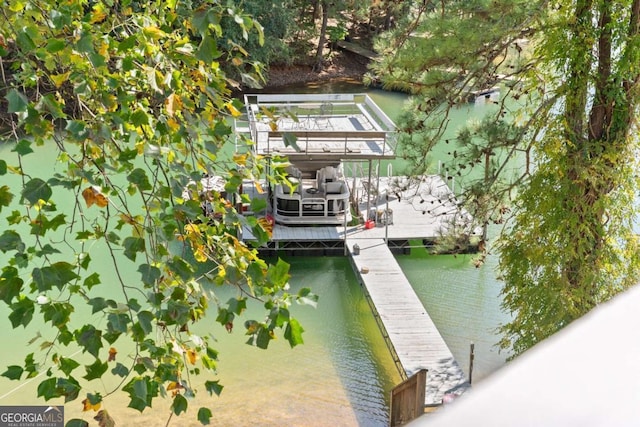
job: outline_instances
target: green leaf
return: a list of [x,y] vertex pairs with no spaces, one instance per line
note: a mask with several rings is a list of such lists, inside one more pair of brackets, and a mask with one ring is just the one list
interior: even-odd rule
[[207,8],[199,8],[194,11],[192,21],[194,27],[202,34],[204,34],[208,32],[209,21],[208,16],[210,10]]
[[57,386],[57,378],[50,378],[38,384],[37,391],[37,396],[42,397],[46,400],[51,400],[49,399],[60,397],[61,393]]
[[22,241],[20,235],[16,231],[10,230],[5,230],[0,237],[0,251],[6,253],[6,252],[14,250],[22,253],[25,249],[25,245]]
[[11,150],[16,153],[23,156],[34,152],[32,148],[31,147],[31,141],[25,139],[21,139],[21,140],[17,142],[15,147]]
[[49,53],[55,53],[60,51],[64,49],[67,43],[63,40],[54,38],[50,38],[47,42],[46,49]]
[[52,191],[48,184],[44,181],[38,178],[33,178],[25,184],[22,193],[23,198],[30,202],[34,206],[39,200],[48,201],[52,195]]
[[25,95],[15,89],[10,89],[5,97],[8,102],[8,107],[7,112],[10,113],[24,112],[27,111],[28,101]]
[[130,322],[129,316],[127,314],[119,313],[110,313],[108,317],[108,321],[107,326],[109,332],[115,332],[126,333]]
[[302,288],[298,293],[297,300],[300,304],[309,305],[315,308],[317,307],[317,303],[319,298],[318,295],[313,294],[309,288]]
[[161,272],[159,268],[150,265],[145,263],[146,264],[141,264],[138,268],[138,272],[140,272],[142,276],[142,280],[144,284],[153,286],[156,282],[161,276]]
[[24,26],[18,30],[16,39],[20,48],[25,52],[30,52],[36,49],[36,45],[33,40],[34,33],[38,34],[37,33],[38,29],[34,26]]
[[145,252],[145,241],[143,238],[135,237],[126,237],[123,243],[124,249],[125,247],[124,253],[126,257],[135,262],[137,252]]
[[292,348],[300,344],[303,344],[302,334],[304,330],[297,320],[293,318],[291,318],[288,323],[284,335],[285,339],[287,339],[289,343]]
[[187,410],[188,404],[188,403],[185,397],[181,394],[176,394],[176,395],[173,400],[172,407],[173,412],[177,415],[179,415]]
[[298,146],[297,142],[297,138],[295,134],[289,133],[288,132],[283,134],[283,141],[286,147],[290,147],[294,148],[296,152],[300,152],[302,151],[300,147]]
[[224,387],[220,384],[218,380],[214,381],[207,380],[206,382],[205,380],[205,387],[209,394],[211,395],[215,394],[219,396],[221,393]]
[[141,309],[141,305],[139,303],[136,298],[130,298],[127,302],[126,306],[129,307],[132,311],[137,312]]
[[11,312],[9,315],[9,319],[13,327],[16,328],[21,325],[25,327],[29,324],[32,319],[34,313],[35,307],[33,301],[25,296],[20,296],[17,302],[10,305]]
[[158,365],[155,374],[155,378],[162,382],[175,381],[179,381],[179,369],[175,364],[171,363],[162,363]]
[[267,349],[270,342],[273,338],[271,330],[263,326],[258,329],[258,332],[255,341],[255,345],[259,348],[263,349]]
[[7,370],[1,375],[11,380],[19,380],[22,375],[24,371],[22,367],[17,365],[12,365],[7,367]]
[[122,390],[129,394],[130,401],[128,406],[141,412],[147,407],[151,407],[151,404],[153,397],[157,396],[158,391],[157,384],[153,382],[147,377],[137,377],[131,379],[131,381],[124,386]]
[[120,332],[113,332],[107,331],[102,337],[107,343],[112,344],[123,334]]
[[87,393],[87,398],[89,402],[93,405],[95,405],[103,401],[103,398],[101,394],[99,393],[94,394],[90,393]]
[[273,286],[279,287],[287,283],[289,276],[289,271],[290,265],[281,259],[278,259],[275,265],[270,265],[267,272],[267,284]]
[[130,118],[130,122],[135,126],[140,126],[149,124],[149,120],[148,116],[146,112],[142,110],[137,110],[131,114]]
[[87,270],[89,265],[91,261],[91,257],[89,253],[85,252],[82,252],[77,254],[78,264],[85,270]]
[[234,313],[238,315],[242,314],[246,308],[246,299],[244,298],[239,299],[233,298],[232,298],[227,302],[228,308],[229,310]]
[[127,176],[127,180],[135,185],[142,191],[147,191],[153,189],[148,179],[146,172],[140,168],[136,168]]
[[105,299],[101,297],[94,297],[94,298],[89,299],[88,304],[92,306],[92,314],[94,314],[108,307],[107,303]]
[[167,266],[171,269],[172,272],[177,274],[184,280],[189,280],[193,274],[193,267],[184,259],[177,256],[167,262]]
[[152,323],[154,319],[154,315],[151,312],[147,311],[142,311],[138,313],[138,320],[141,327],[145,334],[150,334],[153,330],[153,325]]
[[101,378],[108,368],[108,363],[103,363],[98,359],[96,359],[93,364],[89,365],[85,365],[86,375],[82,377],[88,381]]
[[76,46],[77,50],[84,53],[89,53],[93,52],[94,49],[93,44],[93,38],[92,34],[84,32],[79,40],[77,41]]
[[69,330],[65,329],[64,329],[59,332],[58,339],[58,341],[62,344],[66,346],[70,344],[73,340],[74,339],[73,335]]
[[80,329],[75,331],[74,335],[78,344],[83,348],[83,350],[88,352],[98,359],[99,355],[99,351],[102,347],[101,332],[91,325],[85,325]]
[[45,322],[51,322],[52,325],[59,329],[65,327],[69,321],[71,313],[74,311],[74,306],[67,302],[54,302],[52,303],[43,305],[41,308],[43,314],[43,318]]
[[87,138],[90,132],[87,130],[85,122],[78,120],[68,120],[65,128],[75,139],[81,141]]
[[199,422],[203,425],[207,425],[210,424],[210,420],[212,416],[212,413],[210,409],[205,407],[200,407],[197,414],[197,418]]
[[125,378],[129,373],[129,372],[128,368],[121,363],[118,362],[114,368],[111,371],[112,374],[118,376],[122,378]]
[[66,114],[64,113],[62,104],[51,94],[48,94],[41,98],[38,104],[39,109],[44,112],[49,113],[55,119],[66,118]]
[[22,289],[24,282],[20,277],[0,277],[0,299],[9,305],[14,298],[18,297]]
[[190,311],[191,307],[189,303],[182,301],[168,300],[166,312],[163,316],[163,320],[168,324],[174,324],[183,325],[187,323],[190,319]]
[[225,325],[229,323],[232,323],[235,317],[235,315],[226,308],[222,307],[219,307],[217,316],[216,321],[222,325]]
[[87,276],[83,282],[83,286],[87,288],[89,290],[93,287],[101,283],[99,273],[95,272],[88,276]]
[[216,59],[220,57],[221,53],[218,49],[217,42],[214,38],[209,35],[205,35],[202,40],[196,52],[196,57],[206,63],[209,64],[216,60]]
[[58,378],[57,385],[60,394],[65,397],[65,403],[75,400],[78,396],[81,388],[78,382],[74,378],[70,377],[68,378]]
[[25,358],[24,363],[24,368],[27,373],[27,378],[32,378],[38,375],[38,366],[35,362],[33,353],[29,353]]
[[62,357],[60,357],[59,362],[59,368],[65,375],[69,376],[73,370],[80,366],[78,362],[73,359]]
[[3,175],[5,175],[7,172],[7,165],[6,161],[0,159],[0,176]]
[[132,48],[136,45],[137,39],[137,35],[133,35],[126,38],[118,43],[118,51],[123,52],[128,50]]
[[36,256],[40,257],[60,253],[60,251],[49,244],[47,243],[35,252]]
[[61,261],[41,269],[37,267],[32,270],[32,278],[37,287],[40,292],[45,292],[50,290],[54,287],[61,289],[69,282],[80,277],[72,270],[76,267],[66,262]]

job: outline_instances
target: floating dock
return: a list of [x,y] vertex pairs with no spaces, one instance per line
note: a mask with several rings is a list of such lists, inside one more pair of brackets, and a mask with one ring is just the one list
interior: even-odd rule
[[[291,168],[286,173],[295,180],[295,188],[287,197],[266,180],[257,185],[252,182],[243,182],[243,192],[252,199],[265,198],[271,210],[255,214],[269,216],[275,222],[268,245],[259,249],[266,255],[291,254],[349,256],[375,318],[400,374],[405,380],[423,369],[427,370],[425,406],[438,406],[448,394],[461,394],[468,386],[464,374],[394,257],[394,253],[408,253],[416,240],[423,246],[430,246],[446,235],[456,235],[464,242],[481,233],[473,219],[460,205],[447,180],[437,175],[412,178],[393,175],[389,166],[386,177],[381,176],[381,161],[395,159],[395,125],[367,94],[247,94],[244,99],[247,109],[246,126],[240,125],[241,132],[250,135],[255,153],[280,163],[284,157]],[[349,202],[348,215],[328,206],[329,184],[340,183]],[[243,229],[241,238],[246,241],[256,240],[249,229]],[[294,201],[295,207],[280,207],[280,202]],[[315,183],[297,196],[293,191]],[[323,194],[327,188],[324,197],[309,197],[305,194]],[[323,173],[329,166],[334,176]]]
[[[425,406],[439,406],[446,394],[462,394],[469,386],[465,375],[394,257],[394,253],[406,253],[404,245],[411,240],[434,242],[450,227],[457,222],[468,228],[472,222],[468,213],[460,210],[456,198],[442,177],[432,174],[409,184],[404,177],[392,177],[381,179],[378,189],[362,188],[362,182],[356,182],[356,196],[360,198],[359,209],[363,212],[392,212],[392,216],[388,216],[369,229],[364,224],[336,226],[294,226],[274,225],[269,247],[261,249],[271,254],[348,256],[401,377],[405,379],[422,369],[428,369],[425,399]],[[479,236],[481,229],[469,228],[471,236]],[[247,229],[244,240],[252,240]],[[353,250],[356,244],[359,248],[358,254]],[[252,188],[248,182],[245,189]]]
[[425,406],[435,406],[441,404],[446,394],[462,394],[469,386],[464,374],[426,310],[383,239],[367,239],[349,238],[347,246],[350,254],[350,259],[381,331],[398,369],[403,379],[409,378],[422,369],[427,369],[427,378],[425,400]]

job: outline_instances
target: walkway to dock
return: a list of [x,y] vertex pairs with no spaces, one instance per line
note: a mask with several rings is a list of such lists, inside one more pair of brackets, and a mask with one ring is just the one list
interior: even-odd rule
[[355,53],[364,57],[370,60],[375,60],[380,56],[375,52],[371,51],[363,47],[356,43],[341,40],[336,43],[338,47],[351,52]]
[[[406,379],[422,369],[428,369],[426,389],[425,405],[432,406],[441,404],[445,394],[450,393],[460,394],[469,387],[462,370],[454,358],[448,347],[383,239],[365,239],[348,237],[347,244],[351,261],[381,330],[398,368]],[[359,253],[353,249],[356,244],[359,248]]]

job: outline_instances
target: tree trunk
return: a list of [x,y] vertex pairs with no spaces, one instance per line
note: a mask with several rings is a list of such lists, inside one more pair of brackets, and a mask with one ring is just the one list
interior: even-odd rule
[[326,42],[326,36],[327,26],[329,11],[329,4],[326,0],[321,2],[322,12],[322,20],[318,43],[313,71],[318,73],[323,70],[323,54],[324,46]]

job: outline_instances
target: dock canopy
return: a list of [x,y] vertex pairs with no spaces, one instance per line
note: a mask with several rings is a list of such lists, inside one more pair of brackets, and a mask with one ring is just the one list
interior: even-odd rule
[[245,96],[245,100],[250,132],[257,153],[269,156],[279,155],[301,160],[395,159],[395,125],[367,94],[259,94]]

